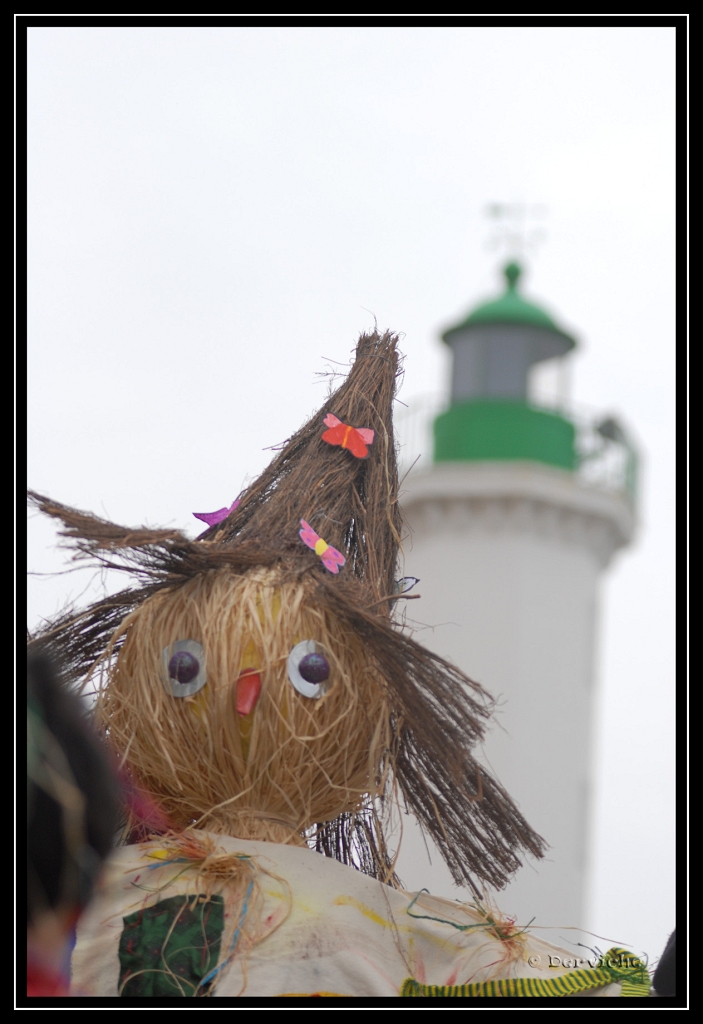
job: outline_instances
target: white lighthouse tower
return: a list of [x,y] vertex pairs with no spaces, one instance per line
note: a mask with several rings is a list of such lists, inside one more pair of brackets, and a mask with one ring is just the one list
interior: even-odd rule
[[[418,634],[423,643],[453,661],[497,699],[498,710],[482,756],[550,848],[544,861],[526,864],[497,903],[524,924],[534,917],[544,926],[584,925],[593,722],[594,658],[597,633],[599,579],[616,550],[629,543],[633,532],[634,453],[612,417],[588,424],[562,410],[539,407],[530,393],[531,367],[546,360],[563,360],[576,343],[546,312],[524,299],[517,288],[521,268],[513,262],[504,269],[507,285],[504,295],[475,309],[465,320],[442,335],[452,351],[451,405],[434,420],[434,448],[431,468],[408,474],[400,497],[410,536],[404,542],[405,571],[419,577],[422,600],[408,607],[408,616],[429,627]],[[430,866],[422,839],[413,830],[401,847],[400,877],[446,895],[447,880],[437,856]]]

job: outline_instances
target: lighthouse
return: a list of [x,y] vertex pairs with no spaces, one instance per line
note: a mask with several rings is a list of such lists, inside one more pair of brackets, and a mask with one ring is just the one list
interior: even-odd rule
[[[400,500],[409,532],[404,542],[405,571],[419,578],[421,599],[408,608],[423,643],[449,659],[482,685],[496,700],[495,718],[483,747],[482,758],[520,806],[522,813],[550,846],[544,861],[525,863],[497,903],[520,922],[546,926],[585,925],[593,752],[593,720],[600,581],[615,553],[631,541],[635,524],[635,455],[625,432],[613,417],[567,413],[564,403],[547,406],[533,394],[534,369],[548,362],[557,369],[578,344],[543,308],[526,300],[521,289],[521,267],[513,261],[504,268],[504,293],[476,308],[442,336],[452,355],[450,401],[433,422],[433,449],[429,468],[411,470],[405,480]],[[436,892],[446,891],[447,878],[417,832],[410,828],[401,848],[399,874]]]

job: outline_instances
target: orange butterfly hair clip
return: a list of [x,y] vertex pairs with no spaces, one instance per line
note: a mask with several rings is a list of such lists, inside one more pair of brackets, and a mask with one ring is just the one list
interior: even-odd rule
[[368,445],[372,444],[374,439],[374,431],[367,428],[355,428],[345,424],[330,412],[324,419],[324,423],[329,429],[322,434],[322,439],[330,444],[347,449],[357,458],[364,459],[369,455]]

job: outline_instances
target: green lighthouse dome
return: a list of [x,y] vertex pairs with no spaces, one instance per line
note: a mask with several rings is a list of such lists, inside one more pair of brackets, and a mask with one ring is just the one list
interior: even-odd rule
[[563,353],[576,346],[573,338],[558,328],[553,319],[541,308],[525,300],[517,289],[517,284],[523,270],[517,262],[511,262],[504,269],[507,287],[503,295],[496,299],[483,303],[476,308],[460,323],[444,332],[443,338],[449,345],[455,332],[462,332],[469,328],[486,325],[519,325],[549,331],[561,337],[568,344],[562,348]]

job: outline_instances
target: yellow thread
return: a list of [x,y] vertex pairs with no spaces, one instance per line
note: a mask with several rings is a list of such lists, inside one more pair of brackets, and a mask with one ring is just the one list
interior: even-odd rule
[[341,895],[334,900],[335,905],[352,905],[373,922],[387,928],[392,928],[390,921],[383,918],[374,911],[353,897]]
[[[341,895],[334,900],[334,905],[352,905],[373,922],[385,928],[408,934],[412,936],[415,930],[414,925],[407,925],[385,919],[360,901],[351,896]],[[423,939],[443,948],[450,946],[457,950],[461,948],[459,943],[452,941],[452,936],[448,939],[446,935],[436,935],[430,932],[423,934]]]

